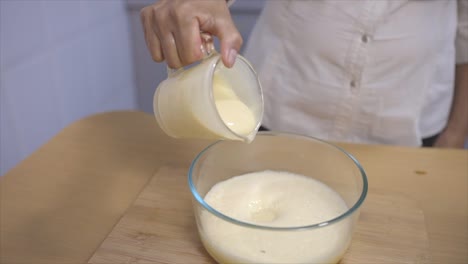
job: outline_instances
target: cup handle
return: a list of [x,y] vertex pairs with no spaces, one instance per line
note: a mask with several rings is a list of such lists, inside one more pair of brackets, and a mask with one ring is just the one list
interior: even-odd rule
[[[208,58],[212,55],[216,53],[213,37],[211,34],[204,32],[200,32],[202,43],[200,47],[200,51],[201,50],[203,55],[203,59],[201,60],[204,60]],[[168,66],[166,66],[167,70],[167,73],[168,77],[172,77],[183,70],[184,68],[183,67],[176,69],[171,68]]]
[[201,35],[202,43],[200,47],[201,50],[203,54],[203,59],[205,59],[211,56],[215,51],[213,36],[210,34],[205,32],[201,32],[200,35]]

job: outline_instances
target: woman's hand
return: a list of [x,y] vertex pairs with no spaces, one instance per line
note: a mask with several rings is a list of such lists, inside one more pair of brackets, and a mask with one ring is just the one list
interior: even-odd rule
[[141,10],[141,20],[144,30],[146,42],[148,48],[154,60],[158,62],[166,61],[170,68],[179,68],[190,64],[198,60],[202,59],[203,55],[201,49],[202,42],[200,34],[202,32],[211,34],[219,38],[221,45],[222,62],[228,67],[232,67],[242,44],[242,38],[232,20],[227,4],[225,0],[161,0],[156,3],[146,7]]

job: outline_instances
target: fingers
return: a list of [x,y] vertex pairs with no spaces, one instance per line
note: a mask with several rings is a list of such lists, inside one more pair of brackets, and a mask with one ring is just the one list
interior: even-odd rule
[[153,60],[157,62],[162,62],[164,59],[163,53],[161,48],[161,44],[159,39],[152,25],[154,19],[150,13],[151,13],[151,11],[149,7],[143,8],[140,14],[141,22],[142,23],[144,32],[146,44],[151,55]]
[[186,24],[179,26],[171,32],[167,32],[160,35],[164,36],[159,38],[162,43],[162,49],[168,65],[172,68],[179,68],[195,62],[202,58],[202,53],[200,49],[201,42],[199,28],[197,21],[185,21]]
[[173,32],[178,53],[180,60],[183,65],[188,65],[202,59],[202,53],[200,48],[201,44],[200,31],[198,22],[195,18],[193,21],[185,21],[186,25],[180,25],[177,30]]
[[146,43],[153,59],[158,62],[166,60],[168,65],[172,68],[179,68],[190,64],[202,58],[200,31],[206,32],[216,36],[220,39],[222,60],[227,67],[232,67],[242,44],[242,38],[235,26],[229,13],[229,9],[224,1],[187,1],[161,0],[150,6],[144,8],[141,12],[141,20],[144,30]]
[[[198,21],[187,16],[177,16],[173,15],[169,12],[162,12],[158,7],[150,6],[141,10],[141,20],[145,35],[145,40],[148,48],[154,61],[159,62],[165,60],[170,68],[179,68],[192,63],[202,58],[200,47],[201,44]],[[170,23],[167,21],[173,21]]]
[[168,33],[164,33],[163,37],[161,38],[163,53],[167,63],[170,68],[177,69],[184,66],[179,56],[176,41],[172,32],[166,32]]

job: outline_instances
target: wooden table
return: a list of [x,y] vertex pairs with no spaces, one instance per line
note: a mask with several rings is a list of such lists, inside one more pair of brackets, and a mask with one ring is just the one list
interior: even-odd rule
[[[207,145],[208,141],[194,140],[173,140],[164,135],[157,126],[153,116],[139,112],[115,112],[93,116],[79,121],[69,126],[0,179],[0,263],[86,263],[138,195],[151,177],[160,167],[167,165],[183,168],[187,167],[196,154]],[[418,201],[424,213],[430,248],[433,263],[468,263],[468,151],[462,150],[430,149],[349,144],[338,144],[354,155],[363,165],[368,173],[370,188],[386,189],[412,198]]]

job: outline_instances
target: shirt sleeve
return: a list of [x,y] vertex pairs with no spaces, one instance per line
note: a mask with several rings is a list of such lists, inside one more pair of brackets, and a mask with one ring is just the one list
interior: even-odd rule
[[458,14],[458,19],[457,32],[455,44],[456,50],[456,64],[463,64],[468,63],[468,0],[458,0],[458,6],[457,4]]

